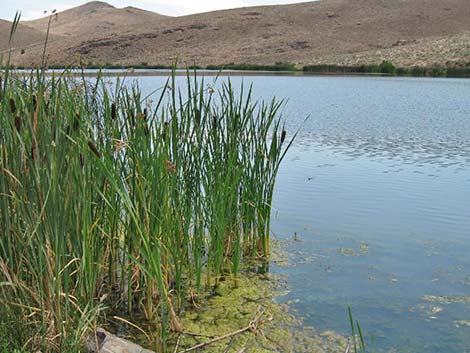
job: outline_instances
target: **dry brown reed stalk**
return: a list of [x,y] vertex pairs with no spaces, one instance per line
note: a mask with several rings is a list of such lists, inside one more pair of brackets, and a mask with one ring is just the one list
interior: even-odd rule
[[264,321],[260,321],[261,317],[264,315],[265,311],[263,308],[263,310],[259,310],[259,312],[250,322],[246,327],[224,335],[216,337],[205,342],[200,343],[194,346],[180,352],[181,353],[185,353],[201,349],[212,344],[235,336],[246,332],[250,331],[255,334],[256,334],[260,324],[264,323]]
[[176,167],[175,166],[171,161],[167,160],[164,161],[165,165],[165,166],[168,172],[172,173],[176,171]]

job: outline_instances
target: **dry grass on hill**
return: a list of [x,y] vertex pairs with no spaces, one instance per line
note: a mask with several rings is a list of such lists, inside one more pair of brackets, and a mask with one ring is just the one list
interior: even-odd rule
[[[202,66],[227,63],[272,64],[282,61],[292,62],[299,66],[315,63],[342,64],[365,63],[376,63],[387,58],[396,65],[421,66],[453,64],[460,65],[469,63],[470,7],[467,0],[321,0],[290,5],[253,7],[219,11],[179,17],[169,17],[133,8],[118,9],[101,2],[94,2],[60,13],[53,19],[51,32],[55,35],[49,43],[48,62],[52,65],[64,65],[76,63],[79,56],[85,63],[124,65],[170,65],[176,57],[181,64],[196,64]],[[23,55],[19,44],[14,56],[15,63],[23,65],[33,65],[38,63],[39,52],[42,48],[40,36],[31,36],[32,40],[26,42]],[[44,31],[47,26],[47,18],[26,22],[29,30]],[[4,48],[4,39],[1,32],[0,42]],[[25,36],[23,27],[19,32],[19,36]],[[36,45],[30,45],[34,38]]]

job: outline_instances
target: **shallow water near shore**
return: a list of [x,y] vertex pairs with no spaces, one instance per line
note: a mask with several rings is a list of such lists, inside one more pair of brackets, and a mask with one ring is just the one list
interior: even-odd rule
[[[320,330],[333,330],[350,334],[347,309],[349,303],[367,336],[374,336],[374,351],[395,352],[440,352],[461,353],[470,351],[470,327],[464,323],[470,321],[470,302],[465,300],[470,294],[470,162],[470,80],[416,78],[235,76],[231,79],[234,86],[253,83],[255,96],[267,100],[274,96],[287,99],[283,114],[288,120],[288,136],[292,136],[299,126],[302,130],[281,167],[275,191],[272,231],[291,253],[291,261],[285,266],[272,265],[270,271],[287,276],[290,292],[277,300],[292,303],[291,307],[310,325]],[[164,83],[163,77],[141,77],[137,80],[144,91],[150,92]],[[303,124],[306,115],[311,117]]]

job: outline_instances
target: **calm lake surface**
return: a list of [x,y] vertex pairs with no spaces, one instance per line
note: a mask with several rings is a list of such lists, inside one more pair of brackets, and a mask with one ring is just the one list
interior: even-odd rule
[[[275,194],[272,230],[291,253],[290,266],[273,266],[272,271],[286,276],[291,292],[278,300],[293,302],[292,306],[309,326],[314,326],[318,331],[335,330],[345,334],[350,332],[347,309],[349,303],[367,338],[374,337],[374,352],[434,352],[461,353],[470,351],[470,302],[464,300],[470,296],[470,80],[452,79],[362,77],[332,77],[238,76],[231,79],[234,85],[253,83],[255,96],[268,100],[274,97],[287,99],[282,115],[287,118],[288,136],[302,126],[301,132],[281,168]],[[145,92],[164,84],[163,77],[141,77],[137,79]],[[448,303],[427,301],[425,296],[449,296]],[[296,232],[300,241],[292,241]]]

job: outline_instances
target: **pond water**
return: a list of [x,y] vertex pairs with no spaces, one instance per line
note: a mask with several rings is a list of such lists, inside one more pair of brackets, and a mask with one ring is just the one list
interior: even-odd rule
[[[274,96],[287,99],[283,112],[290,137],[302,125],[302,130],[281,168],[275,191],[272,231],[278,239],[286,241],[292,256],[292,267],[273,266],[272,271],[286,275],[291,291],[279,300],[293,302],[292,308],[305,319],[305,324],[320,330],[336,330],[347,335],[350,331],[347,310],[349,304],[369,341],[373,335],[373,352],[438,352],[457,353],[470,352],[470,80],[421,78],[239,76],[231,78],[234,84],[253,84],[256,96],[267,100]],[[164,83],[162,77],[139,77],[140,86],[147,91]],[[291,241],[296,233],[298,241]]]

